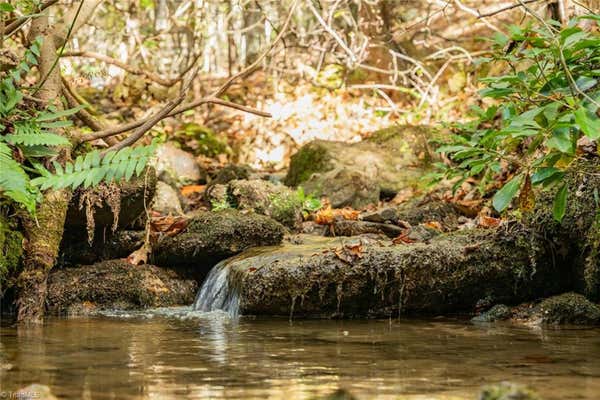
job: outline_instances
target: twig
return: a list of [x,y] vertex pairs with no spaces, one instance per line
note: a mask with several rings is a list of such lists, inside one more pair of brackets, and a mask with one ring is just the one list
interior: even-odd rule
[[[487,13],[483,13],[478,16],[478,19],[490,17],[519,7],[522,7],[522,4],[518,3],[513,3],[515,4],[508,5]],[[537,2],[541,0],[527,0],[522,3],[527,4]]]
[[195,70],[188,82],[183,84],[179,96],[175,99],[170,101],[156,113],[147,117],[140,121],[136,121],[117,127],[112,128],[91,134],[82,135],[78,139],[83,142],[111,136],[131,130],[136,129],[127,138],[108,149],[111,150],[118,150],[128,146],[134,143],[138,140],[157,123],[161,120],[168,117],[173,116],[203,104],[210,103],[218,104],[266,117],[272,116],[268,113],[224,100],[218,98],[238,79],[243,78],[247,76],[254,71],[283,37],[290,23],[299,0],[295,0],[291,7],[287,17],[277,36],[264,52],[248,67],[227,79],[221,86],[210,95],[195,101],[186,104],[180,105],[186,97],[186,92],[199,69]]
[[154,73],[149,71],[134,67],[114,58],[98,53],[90,51],[73,51],[69,52],[65,52],[61,57],[78,57],[93,58],[104,63],[114,65],[132,74],[143,76],[152,81],[164,86],[172,86],[181,81],[183,75],[173,79],[165,79]]

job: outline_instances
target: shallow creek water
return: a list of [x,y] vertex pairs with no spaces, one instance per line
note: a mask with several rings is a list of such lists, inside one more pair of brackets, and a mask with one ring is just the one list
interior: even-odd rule
[[116,313],[92,318],[49,319],[43,329],[21,329],[5,325],[0,328],[0,393],[6,393],[34,382],[49,385],[55,395],[62,399],[194,399],[217,398],[305,399],[330,393],[338,388],[345,388],[360,399],[474,399],[479,388],[484,384],[506,380],[529,384],[546,399],[600,399],[600,329],[579,329],[541,330],[505,325],[473,325],[467,322],[443,320],[300,321],[248,319],[233,320],[221,312],[204,313],[178,308],[131,314]]

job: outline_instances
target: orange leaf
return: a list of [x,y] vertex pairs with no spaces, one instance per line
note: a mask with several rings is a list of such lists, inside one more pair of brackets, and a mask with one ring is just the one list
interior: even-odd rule
[[496,227],[500,225],[502,221],[501,219],[487,216],[483,215],[480,215],[479,220],[479,226],[487,228]]
[[422,224],[429,228],[442,232],[443,231],[443,227],[440,222],[436,221],[429,221]]
[[206,185],[186,185],[188,186],[183,186],[180,191],[183,196],[189,196],[196,193],[200,193],[204,191],[206,187]]

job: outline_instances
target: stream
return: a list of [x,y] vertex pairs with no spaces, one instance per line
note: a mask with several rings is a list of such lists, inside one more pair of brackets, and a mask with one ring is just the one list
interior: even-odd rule
[[94,317],[78,318],[49,318],[42,329],[21,329],[4,323],[0,329],[0,391],[3,395],[32,383],[48,385],[59,399],[206,399],[267,398],[305,399],[329,394],[338,388],[344,388],[360,399],[449,399],[474,399],[482,385],[507,380],[530,385],[546,400],[597,400],[600,389],[600,329],[565,328],[540,330],[512,325],[476,325],[463,321],[442,319],[426,320],[369,320],[353,321],[232,318],[220,311],[206,312],[193,311],[189,308],[169,308],[134,313],[114,312]]

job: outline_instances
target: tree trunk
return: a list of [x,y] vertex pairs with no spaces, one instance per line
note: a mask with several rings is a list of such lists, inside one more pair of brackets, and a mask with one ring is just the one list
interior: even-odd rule
[[[71,195],[69,190],[50,190],[44,196],[42,203],[38,206],[36,218],[26,217],[24,222],[26,241],[23,269],[18,279],[18,292],[17,301],[19,322],[41,322],[44,312],[47,286],[46,282],[49,271],[54,265],[62,238],[67,208]],[[60,66],[55,64],[57,47],[48,15],[33,20],[30,36],[33,38],[40,35],[44,38],[40,52],[39,64],[40,82],[44,82],[38,93],[39,98],[49,103],[54,101],[57,108],[61,108],[62,104],[55,100],[60,98],[62,86],[60,75]],[[69,159],[69,148],[61,149],[60,162]]]
[[[63,234],[65,220],[71,193],[68,189],[62,190],[50,190],[46,192],[34,218],[26,217],[23,223],[27,240],[23,264],[23,269],[18,278],[17,291],[18,322],[41,322],[44,315],[48,273],[55,264]],[[30,40],[38,36],[43,38],[38,64],[41,86],[36,96],[48,104],[53,103],[58,109],[62,108],[61,98],[62,84],[60,73],[60,64],[57,60],[57,49],[68,40],[68,32],[73,37],[78,29],[86,23],[103,0],[88,0],[83,3],[75,2],[64,14],[63,20],[59,23],[51,22],[47,13],[33,20],[30,32]],[[60,154],[57,161],[61,163],[70,160],[70,147],[60,149]],[[63,130],[62,134],[68,136]]]

